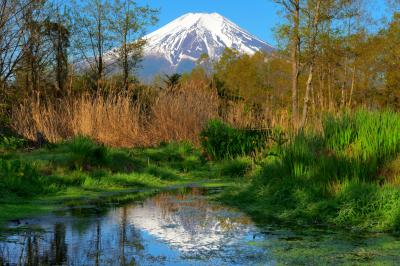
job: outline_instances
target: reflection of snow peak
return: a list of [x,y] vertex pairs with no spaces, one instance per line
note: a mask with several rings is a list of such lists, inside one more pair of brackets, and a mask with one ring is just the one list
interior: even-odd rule
[[[129,210],[128,217],[130,223],[136,227],[146,231],[152,235],[183,252],[193,251],[200,252],[203,250],[216,250],[227,244],[240,238],[248,232],[242,222],[231,218],[219,215],[217,210],[214,210],[208,205],[201,206],[201,200],[194,202],[195,206],[191,207],[192,203],[188,203],[187,206],[174,206],[173,198],[163,198],[158,204],[151,201],[146,202],[142,207],[138,207]],[[239,219],[243,217],[236,217]]]
[[184,59],[195,61],[203,54],[207,54],[213,59],[218,58],[226,47],[235,49],[242,53],[252,54],[258,51],[262,51],[271,52],[274,48],[256,37],[252,35],[224,17],[216,13],[209,14],[205,13],[189,13],[178,18],[156,31],[145,36],[148,41],[145,51],[145,56],[158,56],[163,57],[169,61],[172,65],[176,65]]

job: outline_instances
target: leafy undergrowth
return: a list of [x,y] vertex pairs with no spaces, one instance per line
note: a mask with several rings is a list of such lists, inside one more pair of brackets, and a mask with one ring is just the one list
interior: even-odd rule
[[238,185],[223,196],[222,200],[229,204],[233,204],[245,210],[262,223],[271,222],[306,225],[333,225],[347,228],[380,231],[400,232],[400,189],[399,185],[400,173],[399,155],[400,151],[400,115],[392,112],[373,112],[359,111],[350,115],[343,115],[337,118],[328,116],[323,123],[323,133],[300,133],[289,142],[275,149],[277,156],[266,157],[261,164],[260,169],[251,175],[252,183],[245,185]]

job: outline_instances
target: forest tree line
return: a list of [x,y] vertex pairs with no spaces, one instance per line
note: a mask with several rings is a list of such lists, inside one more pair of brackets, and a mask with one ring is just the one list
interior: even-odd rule
[[[135,80],[132,79],[141,59],[143,47],[145,43],[142,38],[148,25],[153,25],[157,20],[156,15],[158,11],[147,6],[139,6],[136,1],[126,0],[103,0],[69,1],[65,5],[62,1],[32,0],[0,0],[0,111],[4,121],[6,112],[24,96],[41,95],[48,97],[61,97],[66,96],[71,88],[75,90],[99,90],[105,87],[110,64],[118,64],[123,70],[118,80],[122,90]],[[117,56],[112,63],[104,61],[104,54],[113,48]],[[84,71],[79,67],[84,63]]]
[[[155,24],[158,11],[148,6],[140,6],[131,0],[91,0],[71,2],[66,5],[56,1],[34,0],[0,0],[0,115],[5,122],[11,107],[28,96],[62,98],[74,93],[106,91],[111,88],[124,92],[134,89],[158,90],[192,81],[217,90],[220,98],[232,102],[243,102],[249,109],[261,109],[266,106],[271,110],[288,110],[294,126],[303,127],[309,119],[325,111],[335,112],[361,106],[371,109],[384,107],[400,110],[400,14],[395,1],[389,1],[390,7],[386,21],[375,24],[372,31],[367,0],[273,0],[281,9],[280,13],[284,21],[275,28],[279,47],[274,54],[257,53],[253,55],[242,55],[228,48],[217,62],[212,62],[206,55],[199,59],[198,65],[193,71],[182,76],[156,77],[151,85],[142,85],[135,76],[135,70],[139,67],[145,42],[142,38],[148,26]],[[114,64],[118,64],[122,70],[121,74],[109,73],[110,63],[104,60],[104,54],[116,47],[120,47],[111,51],[118,55]],[[79,66],[85,61],[85,71]]]

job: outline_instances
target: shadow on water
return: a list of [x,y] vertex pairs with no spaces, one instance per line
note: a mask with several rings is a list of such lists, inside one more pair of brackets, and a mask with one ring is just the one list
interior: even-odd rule
[[196,188],[189,188],[160,193],[138,202],[110,205],[105,208],[98,206],[83,206],[62,211],[37,219],[30,219],[10,224],[8,229],[0,234],[0,265],[222,265],[264,265],[287,264],[294,265],[351,264],[379,262],[383,264],[392,265],[400,262],[400,241],[392,236],[386,235],[365,235],[335,232],[327,230],[285,230],[281,228],[257,228],[247,216],[231,208],[208,201],[208,195],[215,191]]

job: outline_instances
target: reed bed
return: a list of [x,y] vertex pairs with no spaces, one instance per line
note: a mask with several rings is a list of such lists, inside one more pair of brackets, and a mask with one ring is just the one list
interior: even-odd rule
[[151,99],[146,99],[146,103],[139,98],[125,93],[99,94],[86,94],[58,99],[51,98],[45,99],[29,98],[13,108],[12,113],[12,127],[19,135],[36,142],[41,136],[49,142],[55,143],[78,136],[85,136],[109,146],[122,147],[154,146],[161,142],[180,141],[190,141],[198,145],[200,132],[207,121],[218,116],[218,96],[213,90],[193,84],[186,84],[186,86],[175,90],[161,91]]

